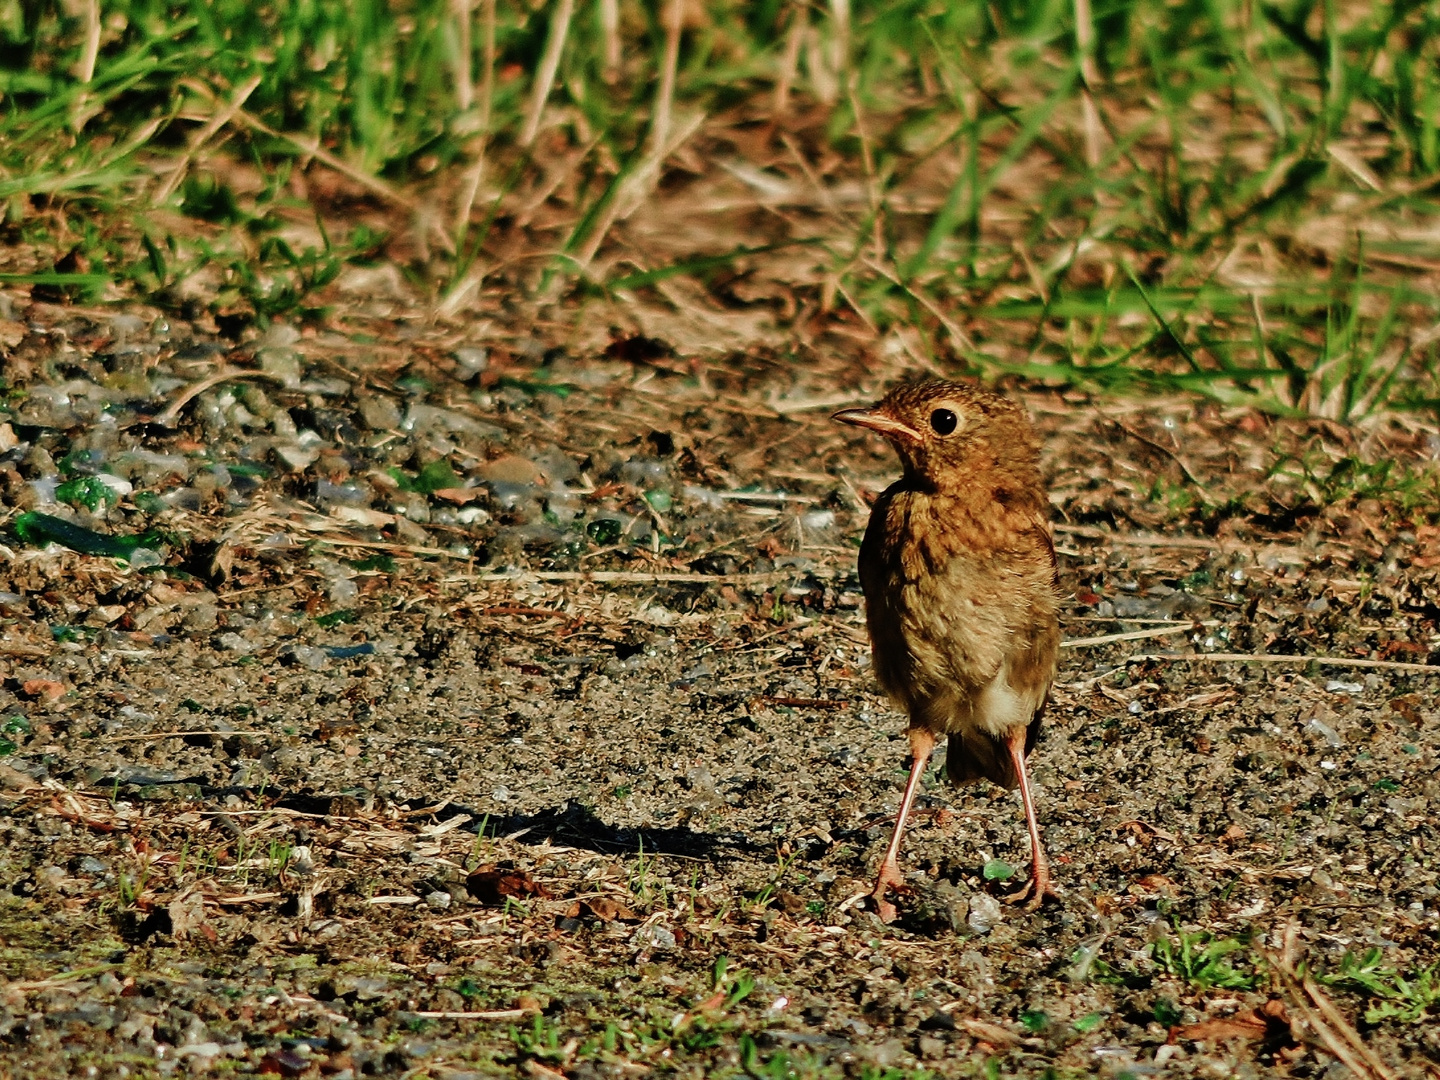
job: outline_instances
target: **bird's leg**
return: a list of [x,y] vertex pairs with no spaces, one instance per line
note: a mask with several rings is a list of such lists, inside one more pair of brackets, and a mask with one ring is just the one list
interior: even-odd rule
[[922,777],[936,742],[935,734],[923,727],[911,727],[908,731],[912,754],[911,770],[900,804],[892,837],[879,873],[873,896],[881,921],[892,922],[898,914],[894,906],[884,899],[887,886],[900,886],[903,880],[898,867],[898,856],[906,819]]
[[1030,896],[1025,906],[1027,910],[1036,910],[1042,905],[1046,896],[1059,897],[1051,885],[1048,861],[1041,839],[1034,803],[1028,780],[1025,757],[1026,729],[1018,726],[1005,739],[1019,784],[1032,850],[1032,864],[1030,880],[1025,887],[1006,898],[1011,902],[1018,902]]

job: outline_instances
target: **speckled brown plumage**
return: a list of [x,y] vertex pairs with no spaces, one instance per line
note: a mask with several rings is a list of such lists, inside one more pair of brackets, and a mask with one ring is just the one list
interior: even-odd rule
[[905,473],[876,500],[861,548],[859,566],[878,680],[909,716],[914,766],[874,896],[883,917],[893,918],[894,910],[883,897],[887,885],[900,884],[896,857],[905,816],[929,754],[939,736],[948,736],[947,773],[954,784],[985,778],[1006,788],[1021,786],[1033,848],[1030,903],[1038,905],[1049,890],[1048,873],[1024,768],[1054,676],[1059,642],[1056,570],[1036,436],[1022,408],[997,394],[955,383],[931,383],[898,387],[873,408],[836,413],[836,419],[881,433],[897,448]]

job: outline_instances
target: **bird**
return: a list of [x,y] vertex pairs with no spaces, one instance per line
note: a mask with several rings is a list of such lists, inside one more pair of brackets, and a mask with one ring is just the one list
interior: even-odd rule
[[1040,461],[1040,441],[1022,406],[999,394],[958,382],[936,381],[898,385],[872,407],[841,410],[832,419],[882,435],[897,451],[904,473],[874,503],[857,559],[875,672],[882,689],[907,713],[912,766],[872,896],[881,920],[892,923],[898,914],[885,892],[904,883],[897,864],[906,818],[939,737],[947,736],[946,771],[952,785],[986,779],[1008,790],[1019,786],[1031,845],[1031,872],[1026,886],[1008,898],[1033,910],[1057,893],[1052,884],[1026,767],[1055,676],[1060,641],[1058,572]]

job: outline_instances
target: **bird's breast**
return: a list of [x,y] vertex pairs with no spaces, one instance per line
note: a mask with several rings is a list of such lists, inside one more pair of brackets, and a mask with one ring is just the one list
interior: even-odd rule
[[891,490],[876,504],[861,552],[859,565],[877,676],[882,685],[910,711],[913,720],[935,712],[935,728],[949,730],[952,718],[975,713],[985,695],[999,694],[1012,658],[1020,658],[1050,636],[1057,605],[1048,553],[1029,552],[1023,536],[1013,527],[1005,537],[994,526],[924,493]]

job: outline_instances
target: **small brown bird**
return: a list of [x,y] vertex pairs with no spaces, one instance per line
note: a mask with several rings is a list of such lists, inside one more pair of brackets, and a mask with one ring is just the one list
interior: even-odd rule
[[859,554],[859,575],[866,600],[875,671],[881,685],[908,714],[912,767],[873,896],[882,919],[892,922],[897,912],[885,898],[886,888],[902,884],[897,859],[907,815],[938,736],[948,736],[947,775],[955,785],[985,778],[1007,789],[1020,787],[1032,849],[1032,870],[1028,886],[1012,897],[1035,909],[1052,890],[1025,766],[1056,671],[1059,640],[1057,570],[1039,461],[1039,441],[1022,407],[996,394],[955,382],[898,386],[874,407],[837,412],[833,419],[880,433],[897,449],[905,473],[875,503]]

